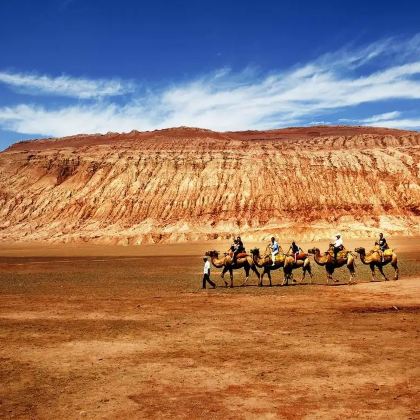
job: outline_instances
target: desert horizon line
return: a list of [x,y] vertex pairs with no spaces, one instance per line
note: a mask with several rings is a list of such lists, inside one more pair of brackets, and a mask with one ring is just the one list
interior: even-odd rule
[[290,130],[325,129],[351,129],[382,130],[390,132],[413,133],[420,133],[420,130],[414,129],[395,128],[377,125],[362,125],[340,124],[318,124],[316,125],[309,125],[287,126],[275,128],[261,129],[226,130],[216,130],[204,127],[183,125],[175,126],[170,126],[162,128],[158,128],[147,130],[142,130],[134,128],[128,131],[113,131],[90,133],[84,133],[82,132],[64,136],[53,136],[37,137],[23,138],[12,143],[7,147],[0,151],[0,153],[16,144],[41,140],[47,140],[62,139],[78,137],[89,137],[113,135],[121,135],[135,133],[145,133],[162,132],[174,130],[189,130],[204,131],[221,134],[236,133],[264,133]]

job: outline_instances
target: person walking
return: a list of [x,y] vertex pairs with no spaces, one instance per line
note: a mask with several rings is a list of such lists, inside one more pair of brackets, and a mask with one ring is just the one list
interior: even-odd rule
[[208,260],[207,256],[205,256],[204,258],[203,256],[204,266],[203,271],[202,288],[205,289],[206,289],[206,285],[207,281],[214,289],[216,286],[216,284],[210,279],[210,275],[211,267],[210,263]]

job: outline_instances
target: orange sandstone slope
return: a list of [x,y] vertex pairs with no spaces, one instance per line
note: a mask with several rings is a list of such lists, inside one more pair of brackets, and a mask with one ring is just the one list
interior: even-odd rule
[[4,242],[40,240],[54,242],[89,241],[94,243],[132,244],[220,239],[239,233],[248,240],[263,240],[274,234],[286,241],[292,238],[308,240],[325,238],[340,230],[346,237],[363,237],[383,231],[389,234],[418,235],[420,231],[420,133],[367,127],[318,127],[220,133],[207,130],[181,127],[150,132],[131,132],[126,134],[86,135],[20,142],[0,153],[0,240]]

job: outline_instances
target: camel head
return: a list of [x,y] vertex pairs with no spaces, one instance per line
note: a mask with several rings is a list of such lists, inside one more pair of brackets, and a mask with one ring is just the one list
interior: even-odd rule
[[219,252],[215,250],[210,250],[205,253],[205,255],[210,257],[213,258],[218,258],[219,254]]
[[365,255],[365,248],[361,247],[357,247],[359,248],[355,248],[355,252],[361,255]]
[[259,257],[260,255],[260,253],[259,248],[255,248],[250,250],[251,254],[256,256]]
[[308,254],[314,255],[321,252],[320,251],[318,248],[315,247],[311,249],[308,249]]

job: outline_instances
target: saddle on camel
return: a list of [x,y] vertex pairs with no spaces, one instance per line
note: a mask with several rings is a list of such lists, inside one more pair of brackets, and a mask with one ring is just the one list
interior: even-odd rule
[[295,258],[297,262],[299,260],[304,260],[308,257],[308,253],[302,251],[300,252],[295,254],[291,253],[286,254],[286,256],[291,256]]
[[332,244],[330,244],[329,248],[325,253],[325,255],[329,257],[329,262],[333,262],[336,260],[346,259],[348,254],[351,251],[347,250],[343,245],[342,249],[335,254],[334,249],[334,245]]

